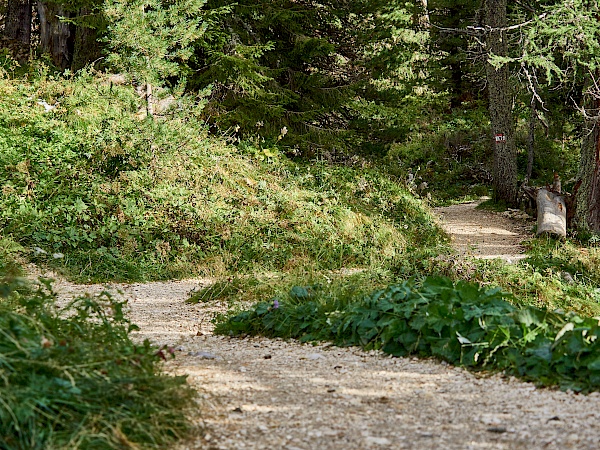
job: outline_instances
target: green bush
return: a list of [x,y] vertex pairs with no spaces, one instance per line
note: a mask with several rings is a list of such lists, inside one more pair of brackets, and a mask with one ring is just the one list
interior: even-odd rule
[[0,447],[8,450],[92,448],[97,449],[150,448],[164,448],[188,433],[191,427],[185,414],[194,403],[194,393],[186,384],[185,377],[166,376],[161,373],[161,363],[169,354],[169,350],[155,348],[147,341],[137,344],[131,340],[130,332],[136,328],[123,315],[124,303],[116,300],[107,293],[77,298],[65,306],[58,305],[49,280],[42,280],[38,288],[33,288],[19,278],[9,277],[0,280]]
[[263,302],[218,324],[217,332],[230,335],[257,334],[299,339],[303,341],[327,340],[343,346],[361,346],[366,349],[379,349],[396,356],[412,355],[432,356],[460,365],[477,369],[500,370],[545,385],[557,385],[562,388],[585,392],[600,389],[600,326],[598,318],[585,318],[572,313],[555,312],[533,307],[516,307],[509,303],[511,296],[497,289],[483,288],[476,284],[461,281],[454,283],[447,278],[428,278],[418,284],[408,281],[390,286],[367,295],[354,297],[329,291],[318,285],[292,287],[288,295]]
[[319,163],[295,164],[274,150],[244,146],[236,148],[210,136],[198,117],[203,101],[183,98],[169,111],[155,120],[137,118],[136,113],[144,103],[131,86],[112,85],[102,78],[83,73],[73,79],[53,79],[43,76],[36,81],[0,79],[0,229],[26,249],[26,255],[34,262],[63,270],[73,278],[85,281],[163,279],[195,275],[222,275],[231,271],[278,270],[307,265],[328,269],[350,266],[387,265],[402,255],[407,247],[429,245],[443,240],[441,231],[434,225],[426,208],[397,183],[376,172],[332,167]]
[[[419,194],[430,192],[435,202],[442,203],[459,199],[473,199],[488,194],[491,182],[492,156],[488,138],[489,134],[489,121],[485,110],[482,105],[475,104],[467,107],[454,110],[451,114],[430,112],[430,120],[420,123],[416,120],[412,131],[406,138],[391,145],[387,158],[388,169],[397,175],[407,178],[411,173],[414,178],[410,183]],[[427,183],[427,189],[417,189],[422,182]]]

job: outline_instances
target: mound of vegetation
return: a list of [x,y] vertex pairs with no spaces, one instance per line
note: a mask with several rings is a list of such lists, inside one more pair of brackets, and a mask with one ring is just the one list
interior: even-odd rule
[[69,276],[86,281],[102,279],[125,280],[180,277],[199,273],[216,274],[228,271],[272,270],[309,265],[328,269],[376,264],[382,267],[401,256],[407,248],[435,246],[444,240],[425,207],[399,184],[373,171],[313,164],[295,164],[258,138],[235,147],[209,136],[196,114],[202,109],[202,100],[184,98],[161,117],[142,119],[143,101],[131,86],[115,85],[84,73],[70,80],[52,78],[41,72],[36,81],[0,79],[0,225],[5,236],[10,236],[27,250],[32,261],[66,269]]
[[165,448],[189,432],[191,427],[185,413],[194,403],[194,392],[186,384],[185,377],[174,377],[161,374],[161,362],[168,356],[168,349],[157,349],[146,342],[136,345],[129,335],[135,328],[123,315],[123,303],[106,294],[78,298],[64,306],[57,305],[49,280],[44,280],[35,288],[20,278],[8,275],[2,270],[0,282],[0,447],[6,450],[91,448],[100,449],[129,448]]
[[527,242],[527,258],[510,264],[498,259],[456,258],[450,255],[431,256],[402,262],[394,268],[393,272],[404,278],[412,276],[443,275],[455,280],[463,280],[476,282],[489,286],[497,286],[512,294],[512,302],[516,304],[569,311],[586,316],[600,315],[600,291],[598,287],[598,263],[600,256],[600,249],[595,247],[581,247],[581,243],[569,240],[563,241],[542,237],[533,239]]
[[431,356],[474,369],[500,370],[545,385],[557,385],[562,388],[586,392],[600,388],[600,324],[598,318],[587,318],[574,314],[529,307],[518,308],[508,302],[511,296],[497,289],[483,288],[479,285],[461,281],[454,283],[447,277],[426,278],[421,284],[407,281],[361,296],[349,291],[327,289],[319,285],[292,287],[288,294],[257,305],[219,323],[216,330],[220,333],[234,335],[261,334],[274,337],[297,338],[303,341],[331,341],[341,346],[361,346],[366,349],[379,349],[396,356],[412,355]]

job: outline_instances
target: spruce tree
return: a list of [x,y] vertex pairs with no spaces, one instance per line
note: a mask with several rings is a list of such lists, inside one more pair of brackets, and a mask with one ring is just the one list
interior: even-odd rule
[[158,0],[105,0],[104,13],[108,21],[106,41],[109,52],[106,62],[131,75],[136,82],[145,86],[148,116],[153,117],[153,87],[162,86],[166,78],[182,74],[182,66],[192,55],[192,44],[201,37],[205,29],[202,20],[205,0],[176,0],[165,2]]
[[345,2],[332,1],[319,4],[307,1],[275,0],[252,1],[210,0],[207,5],[209,11],[230,10],[230,14],[217,16],[215,20],[218,24],[197,47],[195,58],[196,75],[191,82],[198,89],[212,83],[213,93],[208,110],[211,119],[222,129],[237,130],[236,136],[247,138],[259,135],[263,138],[276,140],[284,128],[290,132],[282,143],[290,147],[296,146],[313,151],[341,143],[340,135],[345,132],[347,120],[342,106],[351,94],[352,84],[351,76],[352,52],[357,50],[344,40],[350,30],[344,29],[345,19],[350,12]]

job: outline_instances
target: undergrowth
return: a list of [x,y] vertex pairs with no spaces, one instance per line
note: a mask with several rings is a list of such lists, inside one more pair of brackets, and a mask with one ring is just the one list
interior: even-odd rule
[[137,344],[130,339],[130,332],[136,328],[123,315],[123,303],[105,293],[77,298],[66,305],[58,305],[49,280],[41,279],[37,288],[3,271],[0,283],[0,448],[9,450],[94,448],[100,449],[147,448],[167,448],[190,431],[191,426],[185,414],[194,403],[194,392],[186,383],[185,377],[168,376],[161,373],[161,361],[169,356],[169,350],[152,347],[148,341]]
[[295,285],[321,285],[333,290],[346,289],[356,292],[367,292],[400,279],[423,279],[428,276],[446,276],[455,281],[463,280],[480,283],[485,286],[498,287],[511,294],[510,301],[517,306],[531,306],[576,313],[585,316],[600,316],[600,262],[600,247],[581,247],[577,242],[556,240],[549,238],[537,238],[528,242],[527,258],[511,263],[496,259],[458,258],[446,248],[408,248],[404,258],[399,258],[387,268],[369,268],[365,270],[348,272],[313,270],[309,267],[267,274],[231,275],[219,278],[215,283],[196,292],[189,299],[193,302],[224,301],[234,309],[283,294]]
[[600,249],[593,247],[582,247],[576,242],[555,240],[551,238],[538,238],[530,240],[527,244],[527,258],[509,264],[497,259],[484,260],[475,258],[458,259],[450,255],[441,255],[402,262],[391,271],[402,277],[412,276],[443,275],[456,280],[464,280],[476,282],[489,286],[498,286],[512,294],[515,304],[570,311],[587,316],[600,315],[600,270]]
[[0,229],[25,249],[24,255],[37,264],[46,265],[78,281],[169,279],[197,275],[217,276],[261,270],[288,270],[305,265],[327,270],[345,267],[384,267],[404,256],[408,248],[436,246],[444,241],[443,234],[434,224],[426,207],[409,193],[404,185],[373,170],[362,170],[319,163],[294,163],[274,149],[264,148],[261,139],[235,147],[210,135],[200,119],[203,98],[184,98],[155,120],[140,118],[137,112],[143,109],[143,101],[131,86],[111,84],[99,75],[84,72],[69,79],[51,77],[42,70],[29,80],[0,79]]
[[277,273],[261,274],[254,274],[246,276],[234,276],[222,278],[189,294],[188,303],[204,303],[223,302],[227,304],[229,311],[235,311],[266,299],[284,296],[292,286],[303,285],[318,286],[338,293],[345,292],[349,295],[357,295],[371,291],[374,287],[382,287],[390,282],[393,277],[391,272],[383,270],[331,271],[316,271],[309,268],[304,268],[297,270]]
[[318,285],[293,286],[285,296],[279,296],[220,322],[215,330],[219,333],[234,335],[259,334],[273,337],[296,338],[302,341],[331,341],[340,346],[360,346],[366,349],[378,349],[395,356],[413,355],[437,357],[455,364],[477,369],[499,370],[545,385],[586,392],[600,389],[600,326],[598,318],[587,318],[574,314],[526,306],[517,308],[509,302],[511,296],[496,288],[486,288],[476,284],[462,281],[454,283],[448,278],[427,278],[421,282],[405,281],[365,295],[355,295],[345,290],[337,291]]

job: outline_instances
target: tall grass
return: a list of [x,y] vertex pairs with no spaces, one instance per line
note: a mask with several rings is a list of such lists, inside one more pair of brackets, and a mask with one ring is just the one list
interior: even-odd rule
[[186,383],[185,377],[168,376],[161,373],[161,361],[169,355],[168,349],[158,349],[146,342],[138,344],[131,341],[130,332],[136,328],[123,315],[123,303],[106,294],[79,297],[64,307],[57,305],[49,280],[41,280],[38,286],[31,286],[22,279],[0,271],[0,448],[9,450],[50,449],[109,449],[166,448],[192,430],[187,415],[194,404],[194,392]]

